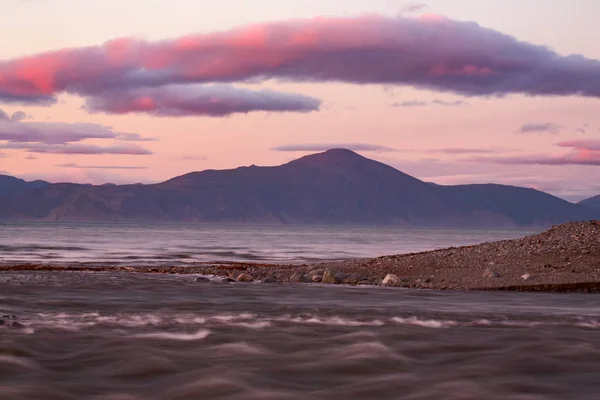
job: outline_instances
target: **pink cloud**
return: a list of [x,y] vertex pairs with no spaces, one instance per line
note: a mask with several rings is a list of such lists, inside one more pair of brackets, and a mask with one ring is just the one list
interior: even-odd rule
[[563,141],[555,144],[560,147],[564,147],[576,149],[582,151],[600,151],[600,139],[581,139],[577,140],[573,140]]
[[125,141],[148,141],[153,139],[149,138],[145,138],[137,134],[130,133],[116,132],[110,127],[98,124],[88,123],[70,123],[36,122],[6,121],[0,120],[0,141],[18,142],[23,143],[34,142],[48,144],[63,144],[81,141],[87,139],[113,139]]
[[562,56],[546,47],[532,44],[470,22],[457,21],[439,16],[405,17],[393,18],[371,15],[352,18],[320,18],[264,23],[221,32],[192,35],[177,39],[153,42],[124,38],[111,41],[99,46],[69,49],[34,55],[0,63],[0,100],[51,103],[58,93],[66,92],[97,96],[106,90],[146,87],[177,83],[231,82],[253,80],[276,79],[296,81],[334,81],[361,84],[382,84],[403,85],[467,95],[501,95],[512,93],[535,95],[575,95],[600,97],[600,61],[577,55]]
[[59,164],[54,166],[64,168],[88,169],[116,170],[135,170],[146,169],[149,167],[137,166],[119,166],[107,165],[103,166],[85,165],[81,165],[74,163],[68,163],[64,164]]
[[489,157],[473,157],[468,161],[487,162],[511,165],[548,165],[552,166],[575,165],[579,165],[600,166],[600,151],[594,151],[586,149],[582,149],[567,154],[553,155],[532,155]]
[[87,99],[85,108],[92,112],[102,112],[118,114],[135,113],[146,113],[157,116],[194,116],[199,115],[220,117],[238,113],[247,113],[255,111],[296,112],[309,112],[318,110],[321,104],[321,100],[296,94],[283,93],[265,89],[257,91],[239,88],[228,85],[193,85],[189,86],[177,85],[170,85],[161,87],[147,88],[117,89],[103,92]]
[[10,142],[0,146],[0,148],[12,150],[24,150],[30,153],[70,154],[90,155],[99,154],[141,155],[149,155],[154,153],[138,145],[126,145],[100,146],[88,144],[56,144],[34,143],[24,143]]

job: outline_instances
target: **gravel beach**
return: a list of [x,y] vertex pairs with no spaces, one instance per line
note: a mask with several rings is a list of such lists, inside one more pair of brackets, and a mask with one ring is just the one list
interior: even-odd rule
[[[360,259],[300,265],[287,265],[232,263],[186,266],[137,267],[119,266],[85,267],[75,266],[19,265],[0,266],[0,271],[78,271],[179,274],[214,276],[222,281],[282,283],[372,285],[439,290],[474,291],[491,290],[565,292],[600,292],[600,221],[586,221],[555,226],[545,232],[520,239],[502,241],[417,253],[385,256],[369,259]],[[198,282],[211,282],[211,280],[200,278]]]

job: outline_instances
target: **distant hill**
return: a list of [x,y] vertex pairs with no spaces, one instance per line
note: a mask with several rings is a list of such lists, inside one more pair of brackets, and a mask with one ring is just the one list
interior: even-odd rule
[[581,205],[583,205],[589,207],[600,207],[600,195],[594,197],[586,199],[578,203]]
[[0,219],[11,220],[87,221],[212,223],[333,224],[392,225],[433,227],[532,227],[596,218],[595,211],[536,190],[502,185],[441,186],[424,182],[384,164],[343,149],[335,149],[322,153],[310,155],[276,167],[244,167],[228,170],[210,170],[190,173],[158,184],[148,185],[88,186],[73,184],[54,184],[0,198]]
[[30,182],[25,181],[25,180],[5,175],[0,175],[0,196],[6,196],[14,194],[25,191],[31,189],[40,188],[49,185],[49,183],[44,181],[38,180]]

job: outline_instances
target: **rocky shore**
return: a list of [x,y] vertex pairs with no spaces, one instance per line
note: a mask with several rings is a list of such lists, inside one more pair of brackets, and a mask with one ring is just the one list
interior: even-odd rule
[[[600,221],[586,221],[555,226],[548,231],[523,238],[419,253],[385,256],[377,258],[297,265],[279,265],[234,263],[214,265],[143,267],[114,266],[96,267],[29,265],[0,266],[0,271],[93,271],[102,272],[190,274],[220,277],[220,281],[241,282],[328,284],[372,285],[439,290],[460,290],[465,291],[488,290],[558,292],[600,292]],[[199,277],[198,283],[211,283],[209,279]]]

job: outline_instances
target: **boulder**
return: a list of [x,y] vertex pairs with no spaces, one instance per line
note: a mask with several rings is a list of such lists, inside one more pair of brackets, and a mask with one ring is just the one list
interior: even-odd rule
[[322,282],[322,278],[324,278],[320,275],[313,275],[311,281],[314,283],[318,283]]
[[270,284],[274,283],[278,283],[277,279],[276,279],[272,277],[268,277],[266,278],[261,282]]
[[296,271],[290,278],[290,282],[297,283],[308,283],[312,281],[300,271]]
[[250,275],[245,273],[241,273],[243,274],[238,275],[236,280],[239,282],[253,282],[254,280],[254,278]]
[[489,268],[488,268],[484,271],[483,276],[484,278],[489,279],[493,279],[500,278],[500,274],[493,270]]
[[382,284],[383,285],[387,285],[391,286],[395,285],[399,285],[401,281],[400,282],[400,278],[396,275],[392,274],[387,274],[385,278],[383,279]]
[[208,283],[210,282],[210,279],[206,277],[202,276],[201,277],[197,277],[195,278],[195,282]]
[[352,285],[358,285],[361,281],[365,281],[365,278],[359,275],[355,274],[350,274],[343,279],[343,283],[345,284]]
[[323,274],[322,281],[322,283],[327,284],[336,284],[341,283],[343,278],[342,279],[340,275],[337,275],[333,272],[330,269],[326,268]]

